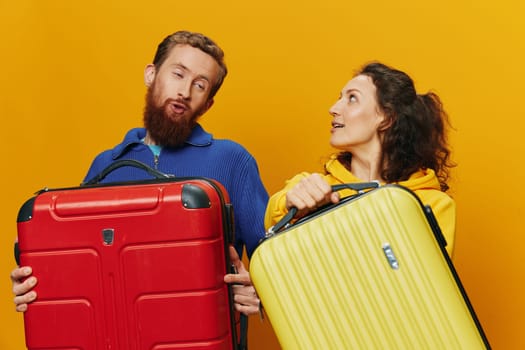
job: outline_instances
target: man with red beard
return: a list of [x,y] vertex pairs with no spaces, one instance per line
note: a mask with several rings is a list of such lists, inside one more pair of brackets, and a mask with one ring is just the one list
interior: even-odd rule
[[[268,198],[267,192],[262,184],[255,159],[240,145],[232,141],[215,139],[201,127],[197,120],[213,105],[215,95],[227,74],[223,50],[203,34],[180,31],[165,38],[159,45],[152,64],[146,66],[144,75],[145,83],[148,88],[144,113],[144,128],[136,128],[128,131],[122,143],[99,154],[92,163],[85,180],[91,179],[114,161],[122,159],[138,160],[160,171],[180,177],[200,176],[217,180],[225,187],[235,210],[235,249],[231,249],[231,258],[239,273],[226,275],[225,282],[233,284],[235,309],[247,315],[259,312],[260,303],[247,271],[239,258],[245,246],[249,257],[264,234],[263,218]],[[37,276],[31,276],[31,268],[27,266],[14,269],[11,274],[16,311],[27,311],[27,304],[35,300],[37,293],[31,289],[37,284]],[[102,182],[115,182],[145,179],[146,174],[141,168],[123,167],[117,169],[104,178]]]

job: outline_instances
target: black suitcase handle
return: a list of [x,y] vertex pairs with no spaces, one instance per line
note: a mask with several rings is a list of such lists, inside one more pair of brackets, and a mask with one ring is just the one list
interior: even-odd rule
[[145,170],[149,174],[158,179],[172,178],[175,175],[166,174],[151,167],[139,161],[130,159],[124,159],[122,160],[118,160],[112,163],[104,169],[97,175],[87,181],[82,183],[81,186],[97,184],[105,178],[109,174],[113,171],[119,168],[126,166],[130,166],[141,169]]
[[[335,185],[332,186],[332,191],[338,191],[346,189],[350,189],[358,192],[358,194],[362,194],[364,190],[371,189],[379,187],[379,182],[373,181],[374,182],[351,183],[347,183]],[[291,207],[286,215],[277,223],[273,226],[268,229],[266,236],[270,236],[276,233],[289,226],[291,221],[297,213],[297,207]]]

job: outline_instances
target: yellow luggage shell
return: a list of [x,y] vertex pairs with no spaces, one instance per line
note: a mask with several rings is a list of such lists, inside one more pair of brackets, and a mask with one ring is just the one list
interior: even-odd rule
[[490,347],[451,262],[444,248],[443,239],[431,213],[410,190],[396,185],[385,185],[340,204],[288,228],[262,242],[251,258],[250,271],[254,284],[279,341],[283,349],[422,349],[465,350],[486,349]]

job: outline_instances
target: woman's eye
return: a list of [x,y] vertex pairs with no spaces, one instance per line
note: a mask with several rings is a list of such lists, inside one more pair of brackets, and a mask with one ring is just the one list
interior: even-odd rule
[[352,102],[353,102],[357,101],[357,99],[355,95],[350,95],[349,97],[349,101]]

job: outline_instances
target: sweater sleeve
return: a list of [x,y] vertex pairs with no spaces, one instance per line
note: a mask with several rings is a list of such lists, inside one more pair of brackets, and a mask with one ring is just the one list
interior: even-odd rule
[[235,230],[235,245],[238,252],[242,252],[242,246],[245,246],[249,258],[265,234],[264,225],[264,213],[268,200],[268,194],[262,182],[255,159],[248,154],[244,162],[238,165],[237,180],[231,187],[231,198],[234,210]]
[[104,165],[111,163],[106,160],[107,157],[108,159],[108,152],[107,151],[97,155],[91,164],[85,177],[83,181],[84,182],[85,182],[92,179],[93,177],[97,175],[104,169]]
[[303,172],[296,175],[290,179],[285,182],[285,187],[271,196],[268,202],[268,205],[266,209],[264,221],[266,230],[277,223],[285,216],[288,211],[286,207],[286,196],[287,192],[304,178],[310,175],[308,172]]

